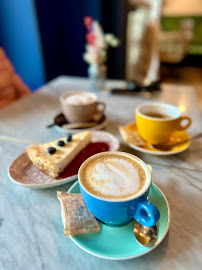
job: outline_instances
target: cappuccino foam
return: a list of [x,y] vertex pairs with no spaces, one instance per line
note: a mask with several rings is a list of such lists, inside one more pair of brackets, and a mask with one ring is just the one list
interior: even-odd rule
[[96,159],[89,162],[83,169],[80,176],[80,180],[83,185],[85,189],[94,195],[107,199],[123,199],[128,198],[139,192],[144,186],[146,182],[146,174],[144,170],[140,164],[134,160],[126,156],[114,155],[108,155],[100,157]]
[[91,103],[95,101],[95,97],[94,96],[83,93],[76,93],[66,97],[65,100],[66,103],[74,105],[80,105],[87,104]]

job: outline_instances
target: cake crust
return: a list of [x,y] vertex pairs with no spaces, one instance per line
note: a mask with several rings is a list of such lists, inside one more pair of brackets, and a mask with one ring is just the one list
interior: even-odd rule
[[[92,136],[91,132],[83,132],[76,134],[72,135],[72,140],[69,142],[66,141],[66,136],[53,141],[47,142],[49,143],[27,146],[26,151],[30,159],[37,168],[53,178],[58,178],[59,175],[71,161],[75,158],[78,153],[88,145],[91,141]],[[53,147],[57,150],[54,154],[50,154],[47,150],[49,147]],[[59,141],[64,141],[66,145],[62,146],[58,146],[57,143]]]

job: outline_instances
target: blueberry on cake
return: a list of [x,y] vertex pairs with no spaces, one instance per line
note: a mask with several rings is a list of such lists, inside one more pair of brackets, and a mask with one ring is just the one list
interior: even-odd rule
[[88,145],[91,141],[92,136],[91,132],[83,132],[76,134],[58,139],[47,143],[35,145],[27,146],[26,151],[30,159],[37,168],[53,178],[57,178],[60,174],[71,161],[76,157],[78,153]]

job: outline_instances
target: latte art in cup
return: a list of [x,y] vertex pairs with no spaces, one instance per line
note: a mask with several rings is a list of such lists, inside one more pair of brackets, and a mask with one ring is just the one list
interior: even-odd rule
[[79,93],[72,94],[68,96],[65,98],[65,102],[68,104],[76,105],[80,105],[89,104],[95,102],[96,98],[93,95],[81,92]]
[[139,163],[135,158],[131,158],[126,155],[119,155],[106,153],[106,154],[92,160],[86,164],[82,169],[80,173],[80,180],[83,186],[86,190],[92,194],[105,199],[126,199],[131,197],[140,192],[145,185],[146,181],[146,175],[145,171]]

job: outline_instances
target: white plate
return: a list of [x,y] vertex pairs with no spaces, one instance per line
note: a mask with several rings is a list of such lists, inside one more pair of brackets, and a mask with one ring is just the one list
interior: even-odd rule
[[[62,185],[77,179],[77,175],[76,175],[62,179],[54,179],[48,176],[39,170],[33,165],[28,156],[25,152],[20,155],[13,161],[9,167],[8,172],[9,177],[14,183],[25,187],[42,189],[43,188],[48,188]],[[107,132],[101,131],[93,131],[92,134],[92,138],[91,142],[105,142],[109,145],[110,151],[117,151],[119,148],[119,142],[116,137],[111,134]]]

